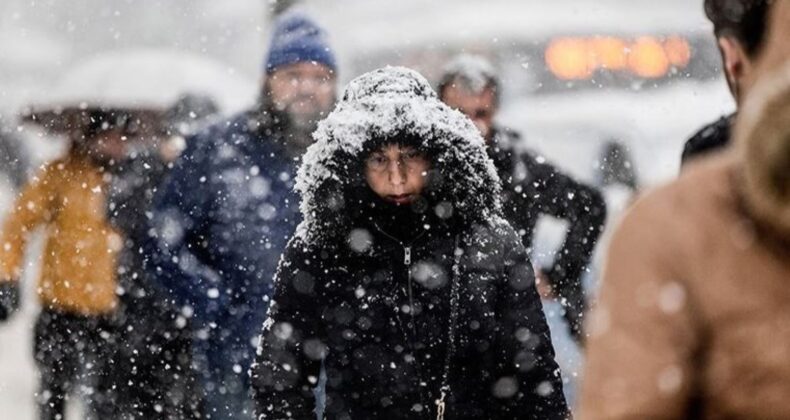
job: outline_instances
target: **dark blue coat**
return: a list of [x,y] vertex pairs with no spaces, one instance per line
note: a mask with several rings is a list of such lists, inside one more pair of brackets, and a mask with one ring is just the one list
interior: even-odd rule
[[146,247],[149,258],[148,268],[162,291],[193,318],[193,324],[198,331],[198,344],[207,354],[209,365],[232,363],[235,371],[246,372],[254,350],[256,336],[265,317],[272,290],[272,282],[279,258],[299,219],[297,196],[292,192],[296,162],[285,154],[283,137],[273,125],[264,122],[252,111],[212,126],[188,141],[188,147],[175,166],[155,199]]

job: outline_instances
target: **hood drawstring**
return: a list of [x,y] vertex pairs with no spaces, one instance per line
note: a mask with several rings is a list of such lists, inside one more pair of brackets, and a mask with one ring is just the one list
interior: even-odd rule
[[444,420],[446,405],[446,396],[451,391],[449,381],[450,367],[455,351],[455,344],[458,314],[460,303],[460,282],[461,277],[460,260],[463,253],[460,247],[460,239],[457,235],[455,238],[454,257],[454,263],[452,269],[452,275],[451,298],[450,303],[451,309],[448,332],[448,347],[446,355],[442,383],[440,390],[440,398],[435,401],[437,408],[437,420]]

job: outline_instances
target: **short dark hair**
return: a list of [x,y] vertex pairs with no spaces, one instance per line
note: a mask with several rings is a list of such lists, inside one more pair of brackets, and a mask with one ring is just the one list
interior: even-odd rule
[[485,58],[481,56],[465,54],[462,54],[457,56],[446,65],[437,86],[437,91],[439,98],[443,100],[447,89],[450,87],[460,85],[460,87],[477,93],[490,89],[493,91],[497,104],[499,102],[500,92],[500,83],[493,65]]
[[741,43],[749,56],[754,57],[760,53],[765,39],[770,7],[775,0],[705,0],[704,5],[706,15],[713,24],[716,37],[728,36],[733,37]]
[[[454,87],[459,85],[465,89],[474,92],[471,82],[463,75],[459,74],[445,74],[440,80],[439,84],[437,85],[437,89],[440,99],[444,99],[446,91],[449,87]],[[494,94],[495,103],[499,104],[500,96],[500,89],[498,80],[494,78],[488,78],[483,90],[487,90],[490,89]]]

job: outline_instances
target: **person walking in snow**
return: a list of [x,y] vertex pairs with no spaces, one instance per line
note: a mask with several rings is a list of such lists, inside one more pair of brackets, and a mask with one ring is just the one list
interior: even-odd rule
[[710,156],[689,167],[678,180],[644,197],[630,211],[612,240],[599,304],[591,317],[588,363],[584,378],[580,417],[586,420],[653,419],[790,419],[790,349],[790,304],[790,94],[790,1],[782,0],[774,3],[764,52],[754,71],[755,83],[749,91],[735,125],[732,149],[715,156]]
[[70,118],[72,144],[67,156],[46,165],[22,190],[3,226],[0,238],[3,247],[0,251],[0,303],[7,315],[19,306],[19,283],[23,270],[25,253],[30,235],[38,228],[45,228],[45,245],[38,291],[41,308],[34,330],[34,358],[40,374],[41,383],[37,398],[40,420],[64,419],[67,397],[81,386],[91,390],[87,396],[87,418],[99,420],[113,418],[114,406],[112,387],[107,375],[110,370],[112,341],[115,337],[113,320],[118,306],[116,269],[118,255],[123,242],[120,234],[108,221],[105,209],[112,162],[122,156],[125,149],[125,138],[134,136],[129,124],[120,123],[121,116],[96,109],[64,111],[63,118]]
[[168,171],[168,165],[177,154],[190,127],[201,124],[219,111],[210,98],[197,95],[183,95],[170,108],[156,114],[156,130],[148,130],[142,141],[134,141],[125,157],[116,161],[112,167],[112,179],[108,188],[107,212],[110,223],[117,230],[123,233],[124,243],[118,257],[119,306],[115,321],[120,331],[113,369],[117,397],[115,403],[118,420],[161,418],[180,420],[199,418],[202,395],[197,388],[192,363],[192,339],[188,319],[157,286],[145,269],[145,255],[141,252],[146,236],[145,228],[152,200]]
[[531,251],[534,231],[539,218],[546,215],[569,221],[565,239],[552,264],[538,271],[538,278],[562,304],[571,333],[577,341],[582,341],[582,319],[586,306],[586,300],[581,281],[606,220],[606,204],[600,192],[575,180],[550,163],[537,153],[523,148],[520,134],[494,123],[498,109],[501,85],[491,64],[480,56],[461,55],[447,65],[437,89],[440,97],[445,103],[467,115],[476,125],[486,142],[487,150],[503,183],[501,198],[505,216],[519,234],[525,247]]
[[323,362],[327,373],[325,417],[331,419],[481,419],[566,419],[569,415],[546,321],[535,285],[533,269],[518,235],[501,216],[500,182],[479,133],[467,118],[443,104],[422,75],[404,68],[384,68],[352,80],[334,111],[322,122],[298,172],[296,187],[302,198],[301,209],[304,219],[280,261],[272,304],[252,371],[258,419],[306,419],[314,417],[315,401],[312,393]]
[[[750,89],[750,80],[762,52],[766,36],[768,19],[774,0],[704,0],[704,8],[708,19],[713,23],[714,31],[722,58],[722,68],[732,95],[739,105]],[[685,143],[682,155],[682,165],[685,166],[698,158],[725,148],[730,142],[731,128],[736,118],[736,114],[731,114],[703,127]]]
[[301,13],[288,13],[277,19],[268,56],[264,64],[265,78],[259,103],[252,109],[210,126],[188,140],[186,148],[155,198],[146,241],[147,267],[153,278],[181,308],[194,330],[193,350],[204,395],[205,415],[215,420],[253,418],[248,372],[272,290],[272,281],[279,258],[300,219],[297,196],[292,192],[296,165],[305,149],[312,141],[310,135],[318,121],[328,113],[335,100],[336,63],[322,29]]

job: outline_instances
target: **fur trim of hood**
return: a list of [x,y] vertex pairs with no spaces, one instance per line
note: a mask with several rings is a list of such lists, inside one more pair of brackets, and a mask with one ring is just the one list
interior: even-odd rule
[[501,183],[494,166],[486,152],[484,141],[472,122],[462,114],[441,102],[426,79],[415,71],[401,67],[386,67],[362,75],[350,82],[336,107],[325,120],[321,121],[314,135],[315,142],[306,153],[296,178],[296,189],[301,196],[301,209],[303,221],[297,230],[297,236],[308,244],[346,233],[351,222],[347,205],[351,203],[350,186],[359,175],[352,172],[358,171],[363,154],[378,141],[400,135],[414,136],[421,141],[420,147],[432,156],[432,170],[438,179],[437,196],[444,208],[466,222],[485,222],[501,214],[500,194]]
[[774,71],[765,75],[750,93],[739,115],[735,133],[736,143],[743,160],[743,173],[742,194],[749,210],[760,223],[778,231],[783,238],[790,239],[790,60]]

